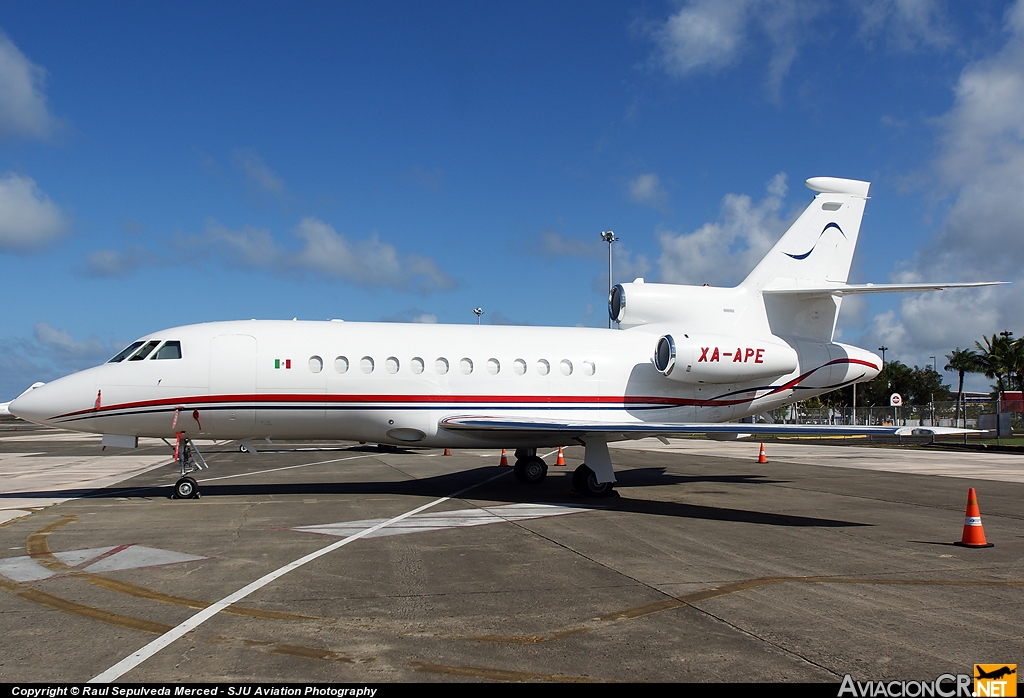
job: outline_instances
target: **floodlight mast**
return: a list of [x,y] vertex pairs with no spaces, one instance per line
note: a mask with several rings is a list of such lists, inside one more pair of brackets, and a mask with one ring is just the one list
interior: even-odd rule
[[[615,237],[615,233],[609,230],[609,231],[601,231],[601,239],[608,244],[608,286],[609,293],[610,295],[613,287],[612,252],[612,244],[620,239]],[[609,329],[613,327],[613,320],[609,315],[608,325]]]
[[480,325],[481,323],[481,317],[484,312],[481,307],[476,307],[471,311],[476,315],[477,319],[477,324]]

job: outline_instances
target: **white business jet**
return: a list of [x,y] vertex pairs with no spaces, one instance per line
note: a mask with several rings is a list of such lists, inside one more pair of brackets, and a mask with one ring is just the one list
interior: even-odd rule
[[[10,412],[9,408],[13,400],[4,403],[0,403],[0,421],[15,420],[17,417]],[[44,382],[35,382],[17,397],[20,397],[35,389],[44,385]]]
[[[640,279],[613,287],[608,308],[619,329],[278,321],[217,322],[166,329],[138,339],[105,364],[59,379],[16,399],[11,412],[38,424],[102,434],[104,445],[134,447],[139,436],[173,438],[181,473],[174,492],[180,498],[197,496],[197,482],[189,475],[204,465],[192,439],[236,439],[251,450],[254,439],[335,439],[441,448],[515,447],[515,474],[522,483],[540,483],[548,469],[536,449],[576,443],[585,445],[585,463],[574,472],[573,488],[589,497],[610,494],[615,479],[607,443],[616,440],[694,433],[723,437],[759,433],[908,434],[911,428],[737,423],[733,421],[877,376],[882,361],[869,351],[831,341],[844,295],[979,286],[987,283],[852,285],[846,283],[869,190],[868,182],[821,177],[806,182],[817,193],[810,205],[742,283],[733,288],[645,283]],[[931,427],[930,433],[963,431]]]

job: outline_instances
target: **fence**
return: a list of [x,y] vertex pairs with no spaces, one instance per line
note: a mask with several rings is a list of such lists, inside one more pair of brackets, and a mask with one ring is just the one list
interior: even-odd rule
[[[853,425],[939,426],[977,428],[979,415],[997,413],[995,400],[984,402],[971,402],[966,405],[965,413],[957,414],[956,403],[952,401],[920,405],[906,405],[899,407],[858,407],[855,414],[851,407],[836,407],[806,408],[797,403],[757,417],[757,421],[767,421],[776,423]],[[1021,414],[1013,413],[1011,422],[1014,428],[1021,428]]]

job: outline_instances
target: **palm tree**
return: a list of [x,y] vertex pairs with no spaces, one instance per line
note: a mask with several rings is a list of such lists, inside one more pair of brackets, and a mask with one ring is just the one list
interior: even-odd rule
[[983,373],[986,377],[997,381],[996,388],[999,393],[1005,391],[1004,377],[1014,373],[1012,357],[1013,351],[1013,342],[1007,333],[999,335],[994,334],[990,337],[983,337],[984,344],[975,341],[976,346],[980,352],[979,359],[979,372]]
[[[965,372],[976,372],[980,370],[979,355],[973,350],[968,349],[962,350],[958,348],[946,356],[948,362],[944,367],[944,371],[956,371],[958,375],[958,382],[957,401],[955,415],[955,424],[959,427],[960,423],[961,405],[963,401],[963,385]],[[966,416],[964,411],[964,423],[966,427]]]

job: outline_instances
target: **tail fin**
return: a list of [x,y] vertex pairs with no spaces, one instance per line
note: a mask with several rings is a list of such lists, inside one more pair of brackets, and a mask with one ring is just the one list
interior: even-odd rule
[[807,187],[818,192],[811,204],[740,285],[757,290],[784,288],[817,287],[832,283],[845,283],[848,278],[870,185],[868,182],[828,177],[817,177],[806,180]]

